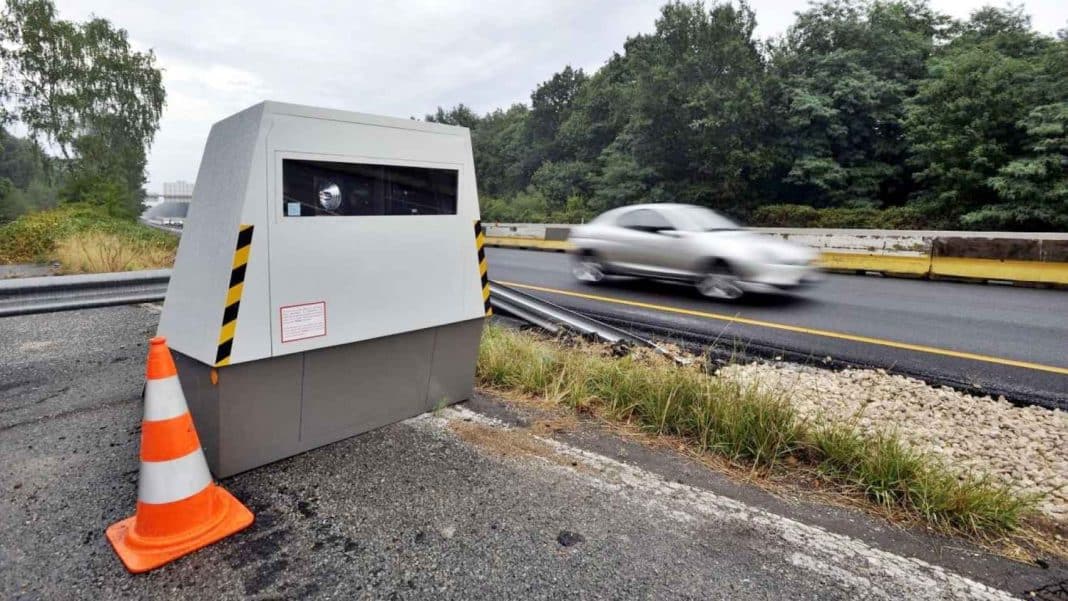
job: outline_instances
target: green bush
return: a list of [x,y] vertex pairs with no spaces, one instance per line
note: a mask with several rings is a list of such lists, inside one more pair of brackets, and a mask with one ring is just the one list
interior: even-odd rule
[[754,211],[751,224],[755,226],[775,227],[827,228],[850,229],[922,229],[930,226],[919,210],[907,206],[878,209],[867,207],[850,208],[840,207],[819,209],[805,205],[783,204],[763,206]]
[[759,208],[752,214],[752,225],[767,227],[816,227],[819,217],[819,211],[811,206],[791,204],[782,204],[780,205],[767,205]]
[[163,249],[174,249],[177,245],[177,237],[145,226],[135,221],[110,216],[106,208],[79,203],[61,205],[55,209],[26,214],[13,221],[0,227],[0,263],[44,262],[52,260],[58,242],[75,234],[87,232],[93,232],[110,235]]
[[481,203],[481,213],[483,221],[492,222],[533,223],[545,223],[549,215],[549,210],[545,198],[538,192],[532,189],[521,193],[510,199],[482,198]]
[[930,229],[940,225],[931,221],[919,210],[913,207],[907,206],[885,208],[881,211],[879,229]]
[[[807,205],[789,204],[779,204],[760,207],[754,211],[748,225],[763,227],[829,228],[836,229],[929,229],[935,227],[945,228],[947,224],[930,222],[918,208],[907,206],[878,209],[867,207],[855,207],[815,208]],[[485,196],[480,199],[482,219],[487,222],[536,223],[586,223],[598,213],[583,196],[570,196],[562,209],[552,210],[542,193],[532,188],[511,198],[498,198]]]

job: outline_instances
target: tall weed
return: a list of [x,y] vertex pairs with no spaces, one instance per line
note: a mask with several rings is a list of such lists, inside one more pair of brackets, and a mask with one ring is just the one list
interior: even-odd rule
[[811,424],[801,419],[786,398],[711,376],[693,367],[680,367],[658,356],[616,358],[600,354],[596,345],[575,347],[490,325],[484,332],[478,363],[478,379],[482,386],[541,397],[577,409],[592,409],[615,419],[626,421],[649,432],[683,437],[700,450],[719,454],[738,464],[766,471],[780,468],[786,463],[814,470],[846,491],[860,492],[877,505],[924,520],[942,530],[978,534],[993,534],[1013,531],[1033,508],[1039,498],[1024,496],[982,477],[957,474],[935,458],[907,447],[892,431],[868,437],[847,423]]
[[112,217],[102,208],[83,204],[65,204],[54,209],[23,215],[14,221],[0,227],[0,263],[60,262],[62,271],[79,272],[116,271],[170,266],[179,240],[173,235],[153,229],[131,220]]

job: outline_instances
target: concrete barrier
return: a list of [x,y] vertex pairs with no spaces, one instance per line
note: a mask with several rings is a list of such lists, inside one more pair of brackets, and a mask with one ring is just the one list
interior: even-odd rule
[[[843,272],[874,272],[894,276],[939,279],[958,279],[1032,284],[1068,285],[1068,233],[982,232],[781,228],[748,228],[755,232],[778,237],[820,250],[820,266],[828,270]],[[570,248],[567,238],[571,226],[567,224],[513,224],[491,223],[485,225],[488,246],[564,252]]]

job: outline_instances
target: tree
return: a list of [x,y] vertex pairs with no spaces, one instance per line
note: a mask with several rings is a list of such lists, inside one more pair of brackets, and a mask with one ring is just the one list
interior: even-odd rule
[[652,175],[654,183],[653,198],[700,204],[743,215],[753,199],[753,183],[768,170],[765,139],[767,118],[764,63],[758,42],[753,38],[755,15],[747,5],[716,4],[707,10],[702,3],[686,4],[675,2],[663,6],[654,34],[630,39],[624,47],[634,75],[633,115],[626,128],[630,137],[634,160]]
[[56,186],[52,184],[48,175],[48,158],[32,140],[16,137],[0,126],[0,183],[0,217],[0,224],[12,220],[25,212],[55,207],[58,197]]
[[998,171],[998,175],[988,179],[987,184],[996,191],[1003,203],[984,207],[965,216],[964,220],[967,225],[998,228],[1028,229],[1032,230],[1052,226],[1059,230],[1068,229],[1068,101],[1035,107],[1018,125],[1028,133],[1031,152],[1029,156],[1011,161]]
[[1034,108],[1064,99],[1068,75],[1060,68],[1061,62],[1053,59],[1064,42],[1055,42],[1032,31],[1027,18],[1017,9],[1008,10],[987,8],[975,13],[970,21],[962,25],[961,34],[931,59],[928,77],[920,82],[915,96],[908,101],[906,131],[911,148],[911,160],[918,170],[915,177],[920,187],[914,202],[932,218],[949,225],[983,223],[991,214],[989,207],[1005,206],[994,183],[1000,182],[1003,189],[1008,191],[1007,180],[994,179],[1017,158],[1027,155],[1035,143],[1029,141],[1026,120]]
[[658,180],[657,174],[650,168],[638,163],[632,146],[633,137],[625,131],[613,141],[600,155],[598,161],[599,172],[595,179],[596,185],[593,201],[593,208],[598,211],[650,200],[649,196],[653,186]]
[[928,59],[936,43],[947,31],[949,19],[932,11],[923,0],[872,2],[853,0],[829,0],[799,14],[797,21],[773,48],[773,69],[779,88],[777,95],[781,108],[781,141],[789,161],[783,181],[794,189],[785,191],[786,200],[801,199],[815,206],[877,206],[903,204],[911,190],[911,171],[906,162],[908,147],[903,135],[905,100],[915,93],[916,82],[924,76]]
[[507,110],[498,109],[483,117],[473,134],[474,158],[480,190],[492,195],[512,196],[525,189],[537,165],[529,151],[527,128],[529,110],[523,104],[515,104]]
[[569,198],[577,196],[586,196],[588,192],[589,166],[581,161],[565,161],[559,162],[547,161],[540,166],[531,177],[531,185],[545,198],[548,209],[552,211],[562,210]]
[[576,99],[587,78],[581,69],[573,69],[568,65],[560,72],[555,74],[547,81],[537,86],[531,95],[531,106],[528,129],[534,152],[540,161],[560,160],[562,154],[557,139],[560,127],[571,114]]
[[33,141],[14,136],[5,129],[0,126],[0,177],[8,179],[14,188],[24,189],[28,187],[33,180],[45,177],[45,167],[42,160],[43,153]]
[[530,108],[520,104],[479,117],[462,105],[427,118],[471,126],[479,188],[486,199],[487,213],[501,218],[576,219],[627,203],[672,201],[702,204],[745,219],[754,215],[774,221],[857,227],[1067,228],[1064,133],[1068,95],[1068,39],[1036,34],[1021,9],[983,8],[961,23],[932,10],[927,0],[821,0],[801,13],[784,37],[765,43],[754,38],[755,16],[746,4],[671,1],[662,8],[653,32],[632,37],[592,75],[567,67],[534,88]]
[[450,109],[446,110],[439,106],[434,115],[425,115],[425,121],[465,127],[471,130],[475,130],[480,122],[480,118],[472,109],[461,103]]
[[[65,189],[66,198],[108,204],[112,212],[129,215],[138,213],[143,192],[145,155],[157,131],[165,96],[161,74],[155,66],[155,54],[132,51],[125,30],[114,28],[106,19],[94,18],[81,24],[59,19],[51,0],[8,0],[0,22],[0,55],[5,65],[0,93],[9,111],[5,118],[21,122],[39,147],[57,150],[64,160],[60,163],[73,184]],[[105,197],[85,196],[85,192],[100,189],[114,191]],[[106,178],[97,185],[84,185],[87,180]]]

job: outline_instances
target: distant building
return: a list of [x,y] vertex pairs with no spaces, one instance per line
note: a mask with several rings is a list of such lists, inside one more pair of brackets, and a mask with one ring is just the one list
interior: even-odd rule
[[177,201],[188,202],[192,200],[194,185],[193,183],[179,180],[172,182],[164,182],[162,193],[150,191],[146,193],[143,203],[149,207],[155,206],[167,201]]
[[167,182],[163,183],[163,195],[166,200],[191,199],[193,195],[194,184],[186,181],[176,181],[174,182]]

